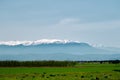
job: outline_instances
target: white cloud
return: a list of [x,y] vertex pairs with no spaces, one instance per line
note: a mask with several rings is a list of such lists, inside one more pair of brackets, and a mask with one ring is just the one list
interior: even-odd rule
[[60,30],[61,29],[66,29],[70,28],[68,29],[73,31],[74,30],[80,31],[87,30],[93,30],[91,31],[96,30],[104,30],[102,29],[106,30],[110,29],[109,30],[111,29],[120,28],[120,20],[111,21],[99,22],[94,22],[88,23],[86,22],[82,23],[81,24],[80,19],[70,18],[65,18],[67,19],[63,19],[59,21],[59,22],[54,25],[52,25],[55,29],[55,27]]

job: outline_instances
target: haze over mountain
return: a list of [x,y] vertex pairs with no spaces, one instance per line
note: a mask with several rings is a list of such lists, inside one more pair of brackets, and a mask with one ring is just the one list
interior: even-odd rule
[[6,41],[13,40],[34,40],[47,38],[50,39],[61,39],[78,40],[84,42],[88,42],[92,44],[102,44],[105,46],[120,47],[120,20],[120,0],[0,0],[0,40]]
[[82,43],[78,41],[65,40],[51,39],[40,39],[42,40],[30,41],[0,41],[0,60],[113,60],[120,59],[120,52],[118,51],[112,51],[108,49],[97,48],[92,46],[87,43]]
[[[0,0],[0,60],[103,60],[116,59],[120,59],[120,26],[120,0]],[[104,46],[95,46],[90,44],[103,44]],[[64,39],[69,39],[67,40],[62,40]],[[14,40],[15,41],[10,41],[10,40]],[[107,47],[103,47],[105,46],[109,46]],[[47,39],[44,38],[49,38]],[[39,40],[36,39],[41,39]],[[79,40],[77,41],[74,40]]]

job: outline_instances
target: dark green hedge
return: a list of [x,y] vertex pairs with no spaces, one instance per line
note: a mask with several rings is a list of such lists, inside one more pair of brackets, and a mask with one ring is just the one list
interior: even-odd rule
[[72,61],[0,61],[0,67],[62,67],[73,66],[78,62]]

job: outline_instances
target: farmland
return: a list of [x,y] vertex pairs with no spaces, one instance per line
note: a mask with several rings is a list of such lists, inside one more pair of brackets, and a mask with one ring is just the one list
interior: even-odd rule
[[74,66],[62,67],[1,67],[0,70],[0,80],[120,80],[120,64],[113,64],[105,63],[101,64],[96,62],[97,63],[79,63]]

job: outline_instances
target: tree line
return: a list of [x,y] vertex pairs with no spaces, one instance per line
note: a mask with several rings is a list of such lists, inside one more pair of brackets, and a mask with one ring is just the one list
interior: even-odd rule
[[73,66],[77,64],[79,62],[73,61],[0,61],[0,67],[64,67]]
[[106,60],[102,61],[0,61],[0,67],[71,67],[77,65],[75,64],[88,63],[93,63],[91,64],[97,63],[102,64],[106,63],[113,64],[119,64],[120,62],[120,60]]
[[102,64],[106,63],[113,64],[119,64],[120,62],[120,60],[103,60],[99,61],[96,60],[92,61],[77,61],[80,63],[98,63]]

